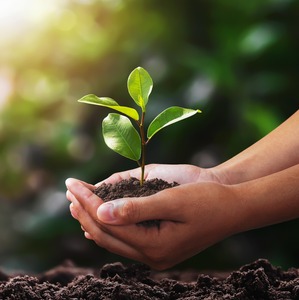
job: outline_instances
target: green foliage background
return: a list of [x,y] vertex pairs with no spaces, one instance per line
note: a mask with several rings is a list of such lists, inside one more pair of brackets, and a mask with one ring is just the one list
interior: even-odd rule
[[[298,52],[299,0],[254,0],[248,1],[230,0],[196,1],[120,0],[66,1],[40,26],[15,39],[4,39],[0,44],[0,79],[8,81],[11,88],[9,95],[0,95],[0,265],[6,269],[43,270],[70,258],[80,265],[100,265],[108,261],[124,260],[99,248],[84,238],[79,225],[70,217],[65,193],[64,180],[68,177],[76,177],[94,183],[117,171],[135,167],[134,163],[118,156],[106,147],[101,136],[100,123],[109,110],[77,103],[77,99],[88,93],[111,97],[124,105],[132,105],[125,82],[130,72],[139,65],[148,70],[155,82],[148,109],[148,121],[165,108],[174,105],[202,109],[202,115],[166,129],[155,137],[149,147],[148,163],[193,163],[205,167],[213,166],[233,156],[268,133],[298,109]],[[180,268],[195,267],[199,269],[226,269],[235,267],[261,257],[269,258],[273,263],[287,267],[299,265],[298,220],[230,237],[179,266]]]

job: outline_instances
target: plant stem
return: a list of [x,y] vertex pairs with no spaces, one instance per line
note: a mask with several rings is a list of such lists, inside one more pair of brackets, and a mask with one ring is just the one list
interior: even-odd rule
[[145,154],[146,142],[145,138],[144,125],[145,113],[143,110],[142,114],[141,119],[139,126],[141,139],[141,166],[140,164],[141,170],[140,185],[143,185],[144,181],[145,163]]

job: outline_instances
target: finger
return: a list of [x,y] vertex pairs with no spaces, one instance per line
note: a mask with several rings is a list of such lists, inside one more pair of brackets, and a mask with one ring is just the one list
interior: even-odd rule
[[[175,264],[173,262],[177,257],[181,257],[184,253],[184,247],[177,247],[178,243],[170,242],[169,236],[174,235],[180,236],[185,233],[182,229],[178,231],[180,224],[171,222],[162,222],[160,229],[152,227],[150,228],[145,228],[141,226],[132,225],[126,226],[108,226],[113,228],[111,230],[113,237],[121,241],[125,242],[125,244],[137,250],[141,257],[139,260],[149,265],[153,268],[158,270],[170,267]],[[186,239],[182,246],[188,244],[190,240]]]
[[115,173],[106,179],[100,182],[95,185],[97,187],[103,183],[110,184],[114,184],[119,182],[123,180],[128,180],[133,177],[135,177],[139,178],[140,176],[140,168],[136,168],[131,170]]
[[92,236],[87,232],[84,230],[84,234],[85,238],[90,239],[88,240],[93,240]]
[[69,207],[70,211],[73,218],[77,219],[77,217],[76,210],[75,210],[73,202],[69,205]]
[[66,197],[71,203],[72,201],[72,200],[74,197],[72,193],[68,190],[66,192]]
[[138,261],[145,262],[145,259],[143,255],[137,250],[133,247],[122,241],[110,235],[103,231],[102,232],[97,234],[97,236],[94,236],[88,232],[87,231],[87,236],[91,239],[99,246],[103,248],[112,253],[131,259]]
[[182,187],[177,187],[171,189],[165,190],[148,197],[132,198],[126,198],[110,201],[100,205],[97,211],[97,216],[98,220],[106,224],[117,225],[134,224],[142,221],[158,219],[171,221],[182,222],[184,221],[182,212],[183,208],[183,200],[186,196]]
[[96,221],[81,205],[79,201],[75,197],[70,205],[70,209],[72,216],[80,222],[82,230],[86,232],[88,238],[96,241],[99,246],[106,248],[105,244],[106,240],[102,239],[101,237],[104,233],[115,239],[120,241],[124,244],[128,245],[133,249],[142,248],[146,245],[148,240],[152,240],[152,236],[156,234],[157,228],[147,228],[140,226],[133,225],[123,226],[104,225]]
[[[140,226],[133,225],[125,226],[113,226],[109,225],[104,227],[93,220],[85,210],[81,206],[79,202],[75,200],[73,204],[77,212],[76,216],[81,225],[82,229],[85,231],[84,234],[86,238],[94,241],[99,246],[113,253],[135,260],[148,264],[154,268],[158,269],[169,264],[165,259],[165,255],[160,256],[160,250],[162,249],[169,232],[177,232],[177,223],[163,222],[159,231],[157,228],[147,228]],[[164,233],[164,225],[170,229]],[[163,261],[160,260],[162,256]]]
[[103,203],[103,201],[97,196],[93,193],[94,192],[88,188],[91,186],[85,184],[78,180],[74,179],[68,179],[66,182],[69,191],[67,192],[67,196],[71,201],[76,199],[81,205],[90,215],[94,220],[97,220],[97,215],[96,213],[99,206],[99,205]]
[[99,246],[109,251],[128,258],[140,261],[144,260],[143,256],[133,247],[129,245],[123,241],[114,237],[107,232],[81,207],[79,202],[72,203],[72,208],[76,213],[76,218],[80,223],[82,228],[85,232],[84,234],[86,238],[91,239]]
[[65,183],[68,188],[69,182],[76,181],[80,183],[92,191],[95,189],[95,186],[91,184],[85,182],[81,180],[73,178],[70,178],[66,179]]

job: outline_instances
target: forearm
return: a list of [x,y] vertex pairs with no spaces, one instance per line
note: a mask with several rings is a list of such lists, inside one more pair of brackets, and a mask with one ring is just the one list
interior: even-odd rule
[[299,218],[299,164],[294,166],[273,174],[254,180],[235,185],[236,192],[240,198],[240,202],[238,204],[241,211],[239,223],[241,231],[244,231],[269,225],[297,218]]
[[234,157],[214,168],[214,172],[223,178],[225,178],[226,183],[233,184],[251,180],[277,172],[299,163],[299,111],[298,111],[278,127],[263,138],[245,150]]

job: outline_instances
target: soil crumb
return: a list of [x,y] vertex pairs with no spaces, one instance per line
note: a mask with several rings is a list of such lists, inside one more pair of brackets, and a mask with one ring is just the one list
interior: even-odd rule
[[[247,300],[254,299],[299,299],[299,270],[294,268],[285,271],[278,267],[274,267],[267,259],[260,259],[252,263],[243,266],[238,270],[221,276],[193,273],[188,275],[189,281],[178,280],[178,273],[172,278],[172,272],[162,272],[165,277],[161,277],[161,273],[152,273],[147,265],[139,264],[133,264],[127,267],[118,262],[106,265],[98,269],[89,269],[79,268],[69,262],[57,267],[42,274],[34,275],[21,275],[9,276],[1,271],[0,292],[0,299],[7,300],[26,300],[53,299],[57,300],[64,299],[113,299],[117,300],[122,299],[189,299],[243,299]],[[180,275],[184,277],[183,271]]]

